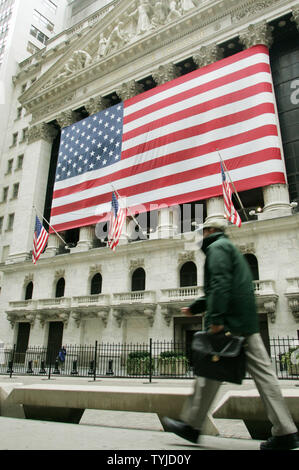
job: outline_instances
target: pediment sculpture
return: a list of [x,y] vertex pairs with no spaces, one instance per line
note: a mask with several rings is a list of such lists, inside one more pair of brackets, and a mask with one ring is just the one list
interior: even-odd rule
[[104,28],[101,32],[94,34],[90,42],[81,46],[81,48],[72,52],[71,56],[65,63],[63,67],[58,74],[45,84],[42,88],[46,88],[52,84],[69,77],[105,58],[129,44],[133,43],[142,37],[176,20],[197,6],[198,0],[162,0],[158,1],[150,0],[136,0],[127,9],[126,14],[115,18],[115,20]]

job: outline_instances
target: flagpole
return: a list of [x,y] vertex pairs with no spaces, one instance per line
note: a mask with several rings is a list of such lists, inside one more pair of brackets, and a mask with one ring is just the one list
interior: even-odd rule
[[42,217],[42,218],[51,228],[64,244],[65,245],[69,246],[68,245],[63,239],[50,224],[44,217],[37,209],[33,204],[34,211],[35,210],[40,217]]
[[[145,235],[147,234],[145,233],[140,225],[132,213],[130,213],[129,216],[132,217],[133,220],[137,226],[138,226],[144,236]],[[113,190],[117,195],[121,200],[121,197],[117,190],[116,190],[112,184],[111,182],[110,184]],[[130,211],[130,208],[127,208],[128,211]]]
[[222,163],[231,183],[239,203],[242,209],[247,221],[249,220],[244,207],[238,193],[232,180],[225,164],[222,158],[218,149],[217,150],[220,160]]

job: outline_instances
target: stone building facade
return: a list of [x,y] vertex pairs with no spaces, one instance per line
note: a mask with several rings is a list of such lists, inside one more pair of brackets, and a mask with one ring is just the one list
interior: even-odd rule
[[[288,180],[288,185],[273,185],[239,194],[248,213],[241,227],[229,226],[228,234],[247,258],[252,268],[262,333],[265,341],[274,336],[297,336],[299,331],[299,215],[295,206],[299,196],[299,139],[298,134],[299,90],[299,6],[298,1],[270,0],[259,2],[248,0],[211,0],[138,1],[122,0],[112,2],[50,40],[45,49],[19,64],[18,74],[14,77],[15,105],[19,101],[27,110],[28,134],[22,150],[24,156],[19,196],[15,207],[13,228],[2,238],[2,284],[0,300],[0,323],[2,340],[9,344],[30,345],[89,344],[95,341],[116,342],[146,342],[151,338],[190,342],[194,331],[203,328],[203,317],[184,318],[179,310],[202,293],[204,256],[198,248],[200,233],[194,230],[194,224],[182,230],[181,208],[162,208],[157,211],[154,229],[148,231],[145,237],[134,238],[134,221],[128,219],[121,242],[116,251],[112,253],[97,235],[95,226],[85,227],[60,234],[67,246],[54,234],[50,234],[48,246],[35,267],[31,261],[32,241],[35,217],[34,207],[49,220],[53,182],[61,129],[83,118],[176,77],[257,44],[266,45],[269,49]],[[223,199],[219,197],[197,202],[203,206],[203,218],[223,218]],[[34,75],[39,78],[23,93],[22,85]],[[195,203],[190,208],[194,222]],[[6,159],[13,154],[9,148]]]

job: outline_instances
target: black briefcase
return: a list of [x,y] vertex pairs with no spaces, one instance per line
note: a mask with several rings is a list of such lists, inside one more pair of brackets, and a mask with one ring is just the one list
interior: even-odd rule
[[195,375],[219,381],[223,381],[241,384],[246,374],[246,357],[244,349],[245,337],[241,336],[235,336],[228,332],[221,332],[216,334],[212,334],[208,332],[198,332],[193,335],[192,346],[193,367]]

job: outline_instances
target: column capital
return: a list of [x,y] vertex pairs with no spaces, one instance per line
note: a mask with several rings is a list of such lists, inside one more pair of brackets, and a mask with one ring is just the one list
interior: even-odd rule
[[220,59],[223,58],[223,50],[216,45],[218,44],[209,44],[211,45],[202,46],[197,52],[196,51],[192,57],[194,61],[198,68],[200,68],[215,62]]
[[61,128],[63,128],[71,125],[78,121],[80,119],[80,115],[77,113],[71,110],[66,110],[68,111],[64,111],[57,116],[56,120]]
[[239,36],[239,41],[246,47],[244,48],[249,48],[256,45],[262,44],[270,48],[273,42],[272,31],[271,33],[271,28],[266,21],[262,21],[262,22],[254,24],[250,24],[246,30],[241,32]]
[[98,97],[90,98],[89,100],[84,106],[86,107],[85,108],[89,114],[90,115],[96,114],[96,113],[105,109],[109,106],[109,101],[101,96],[96,96]]
[[152,74],[153,77],[156,83],[159,85],[163,84],[178,77],[179,75],[179,69],[172,63],[167,63],[169,64],[160,65]]
[[298,5],[294,5],[296,6],[292,9],[292,17],[296,24],[298,31],[299,29],[299,3]]
[[28,144],[30,144],[36,141],[40,140],[44,140],[50,143],[52,143],[54,139],[57,135],[58,134],[58,130],[53,127],[52,125],[45,123],[40,123],[29,128],[28,135]]
[[116,90],[117,95],[120,97],[122,101],[133,97],[144,91],[144,89],[143,85],[138,83],[134,80],[131,80],[127,82],[122,84],[120,88]]

